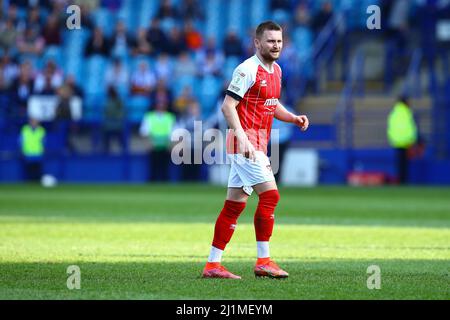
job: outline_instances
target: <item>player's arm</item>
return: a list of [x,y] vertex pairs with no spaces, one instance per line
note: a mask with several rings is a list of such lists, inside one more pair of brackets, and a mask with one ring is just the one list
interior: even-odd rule
[[251,159],[255,159],[255,150],[254,146],[250,142],[246,134],[241,125],[238,114],[236,108],[239,103],[240,102],[226,93],[221,109],[227,122],[230,129],[232,129],[238,141],[240,150],[246,157]]
[[282,121],[295,124],[297,126],[303,131],[307,130],[307,129],[309,125],[309,120],[306,115],[298,115],[298,116],[288,111],[282,104],[278,103],[278,104],[275,110],[274,117],[279,120]]

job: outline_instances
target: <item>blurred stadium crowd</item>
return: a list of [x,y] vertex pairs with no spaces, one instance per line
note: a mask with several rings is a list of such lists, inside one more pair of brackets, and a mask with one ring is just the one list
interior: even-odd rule
[[[411,30],[419,30],[420,35],[429,32],[436,14],[426,14],[431,6],[427,0],[406,1],[402,0],[388,1],[344,0],[322,1],[298,0],[207,0],[158,0],[144,1],[122,0],[43,0],[2,0],[0,11],[0,131],[5,138],[2,149],[12,148],[14,135],[18,136],[21,128],[28,120],[30,100],[32,96],[57,96],[57,106],[53,116],[42,119],[42,124],[53,137],[47,141],[50,150],[76,151],[69,137],[88,133],[92,145],[91,152],[109,152],[109,139],[116,136],[122,147],[122,151],[128,152],[130,135],[139,133],[139,126],[148,110],[163,109],[174,115],[178,124],[185,125],[187,120],[200,119],[214,125],[217,109],[234,68],[253,53],[252,29],[264,19],[273,19],[284,27],[284,51],[279,62],[283,69],[285,85],[283,97],[287,105],[295,107],[302,94],[296,89],[299,73],[307,84],[305,92],[314,87],[315,64],[307,61],[316,54],[314,44],[334,13],[346,12],[346,31],[355,33],[366,30],[367,6],[377,3],[382,9],[383,33],[401,48],[405,48],[412,39]],[[81,29],[69,30],[65,24],[70,14],[65,10],[72,3],[81,8]],[[436,12],[449,12],[449,1],[431,1]],[[72,97],[80,97],[82,108],[78,114],[72,110]],[[341,67],[341,76],[345,78],[345,68]],[[425,36],[423,46],[427,46]]]

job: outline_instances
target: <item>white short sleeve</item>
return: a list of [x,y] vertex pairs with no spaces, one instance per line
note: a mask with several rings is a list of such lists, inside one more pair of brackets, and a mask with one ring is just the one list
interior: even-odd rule
[[227,90],[227,94],[228,94],[237,100],[241,100],[249,89],[253,86],[256,74],[250,67],[245,64],[241,64],[234,70],[232,78]]

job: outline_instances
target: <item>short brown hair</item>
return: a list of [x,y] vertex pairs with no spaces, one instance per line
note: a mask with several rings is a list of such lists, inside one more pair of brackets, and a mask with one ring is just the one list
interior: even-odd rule
[[272,21],[265,21],[258,25],[258,26],[255,33],[256,38],[260,39],[265,31],[267,30],[272,31],[282,31],[282,27],[278,24]]

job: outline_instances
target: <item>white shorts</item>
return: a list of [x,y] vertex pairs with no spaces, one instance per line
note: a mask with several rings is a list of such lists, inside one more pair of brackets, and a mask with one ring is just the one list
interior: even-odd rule
[[227,155],[231,162],[231,168],[228,181],[228,188],[243,188],[243,191],[249,195],[253,192],[252,186],[258,184],[275,180],[269,159],[265,153],[261,151],[255,151],[255,160],[253,161],[246,158],[241,154],[229,154]]

